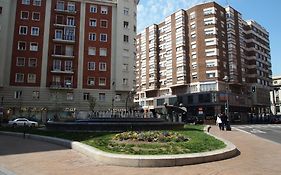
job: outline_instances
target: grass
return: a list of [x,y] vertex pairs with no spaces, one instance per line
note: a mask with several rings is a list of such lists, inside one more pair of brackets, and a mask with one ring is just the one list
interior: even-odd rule
[[[67,132],[49,131],[34,129],[29,129],[25,132],[32,134],[55,137],[81,142],[97,148],[104,151],[108,152],[121,154],[140,155],[164,155],[194,153],[210,151],[226,147],[224,143],[208,135],[203,132],[203,125],[186,125],[184,129],[170,132],[177,132],[189,138],[189,141],[179,142],[169,142],[165,143],[153,142],[141,142],[137,143],[133,142],[117,142],[113,138],[117,133],[112,133],[78,132]],[[25,130],[22,128],[0,128],[0,130],[5,131],[19,132],[23,132]]]

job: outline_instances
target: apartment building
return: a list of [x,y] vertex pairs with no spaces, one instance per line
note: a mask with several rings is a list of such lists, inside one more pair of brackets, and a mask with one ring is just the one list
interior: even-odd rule
[[96,101],[95,111],[112,111],[125,109],[125,103],[128,95],[134,86],[135,78],[134,70],[136,50],[134,45],[136,34],[136,11],[139,0],[90,0],[86,1],[78,0],[0,0],[0,45],[1,49],[0,56],[0,96],[3,100],[4,112],[10,115],[32,116],[39,117],[43,115],[51,117],[55,112],[62,116],[73,115],[74,112],[79,115],[79,111],[89,111],[89,98],[95,97]]
[[[214,2],[210,2],[197,5],[187,10],[182,9],[166,17],[163,21],[158,24],[153,24],[137,35],[137,57],[136,70],[137,74],[136,81],[137,94],[134,100],[146,109],[155,110],[163,108],[164,103],[171,105],[178,105],[182,104],[188,108],[188,112],[194,115],[203,114],[209,116],[213,116],[228,109],[233,119],[241,120],[241,114],[244,115],[243,120],[247,120],[246,116],[250,113],[254,113],[269,112],[269,89],[271,82],[270,50],[268,36],[268,32],[256,22],[252,21],[244,21],[241,14],[231,6],[225,8]],[[258,55],[258,53],[264,56],[261,63],[259,57],[248,57],[252,54]],[[257,46],[252,49],[250,42],[254,42]],[[262,73],[252,70],[252,68],[262,71]],[[262,97],[258,94],[262,92],[265,95]],[[262,63],[258,68],[256,64]],[[255,53],[248,53],[253,50]],[[253,62],[249,61],[253,58]],[[255,68],[252,64],[255,63]]]
[[276,76],[272,78],[273,82],[272,88],[270,94],[271,106],[271,110],[272,114],[277,115],[275,114],[280,115],[281,115],[281,107],[280,109],[281,103],[281,98],[280,100],[281,94],[281,76]]

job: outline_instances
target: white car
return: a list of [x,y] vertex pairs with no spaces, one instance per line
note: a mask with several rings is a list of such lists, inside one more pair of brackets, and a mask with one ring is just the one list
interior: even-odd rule
[[11,126],[23,126],[25,125],[31,127],[36,127],[38,126],[38,122],[31,121],[25,118],[18,118],[16,119],[12,120],[14,121],[9,121],[8,125],[9,124]]

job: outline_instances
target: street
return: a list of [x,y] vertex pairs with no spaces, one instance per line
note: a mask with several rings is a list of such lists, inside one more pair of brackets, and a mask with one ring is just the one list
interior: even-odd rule
[[281,145],[281,124],[257,124],[253,125],[234,125],[233,128],[237,128],[237,129],[241,130],[250,134],[253,134],[259,137],[261,137],[265,139],[270,140],[274,142],[280,143]]

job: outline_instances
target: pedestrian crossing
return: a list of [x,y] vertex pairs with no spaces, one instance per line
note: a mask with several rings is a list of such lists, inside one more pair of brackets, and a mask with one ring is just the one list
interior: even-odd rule
[[271,128],[280,128],[281,130],[281,125],[279,124],[256,124],[254,125],[238,125],[234,126],[235,128],[242,129],[252,129],[256,128],[256,129]]

